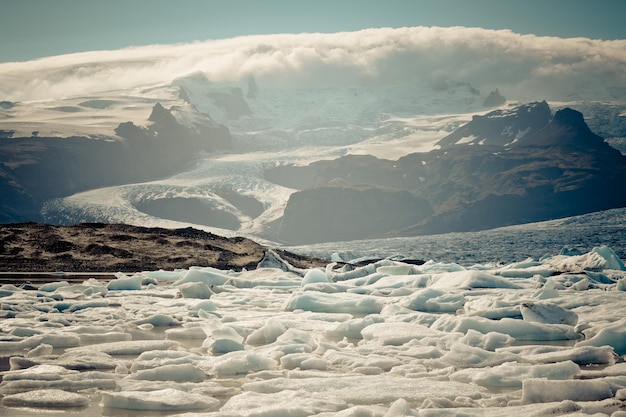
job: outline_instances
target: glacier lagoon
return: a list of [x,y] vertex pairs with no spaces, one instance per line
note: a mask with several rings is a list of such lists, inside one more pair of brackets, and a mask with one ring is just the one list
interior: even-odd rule
[[613,250],[604,245],[578,255],[557,255],[515,262],[483,263],[443,262],[433,259],[421,265],[386,258],[360,267],[331,263],[325,268],[285,271],[268,262],[254,270],[237,272],[205,268],[169,271],[147,271],[131,275],[118,274],[112,281],[87,280],[79,284],[60,281],[37,286],[1,286],[0,355],[3,359],[0,414],[54,416],[60,412],[93,416],[463,416],[600,415],[622,416],[626,408],[626,321],[626,267]]

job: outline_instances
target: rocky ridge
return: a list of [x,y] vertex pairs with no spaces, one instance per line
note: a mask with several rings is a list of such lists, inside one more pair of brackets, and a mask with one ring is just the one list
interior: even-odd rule
[[306,268],[326,265],[326,261],[269,248],[244,237],[228,238],[191,228],[175,229],[149,228],[118,224],[87,223],[69,226],[57,226],[35,223],[0,224],[0,272],[138,272],[148,270],[164,270],[185,269],[193,266],[212,267],[228,270],[253,269],[268,256],[274,253],[294,267]]
[[[369,217],[372,224],[381,221],[389,214],[400,220],[395,226],[387,222],[387,230],[364,229],[358,238],[406,236],[480,230],[509,225],[540,221],[626,206],[626,195],[618,191],[626,181],[626,157],[590,130],[580,112],[567,108],[559,110],[552,116],[547,103],[541,102],[521,106],[511,110],[497,110],[474,119],[440,141],[438,150],[411,154],[394,161],[365,156],[346,156],[330,161],[319,161],[303,167],[286,165],[268,169],[265,178],[301,190],[291,195],[285,209],[285,216],[275,225],[273,238],[296,244],[318,243],[316,232],[328,225],[328,218],[348,229],[357,228],[358,215],[367,199],[364,189],[380,188],[388,196],[385,211]],[[416,196],[412,204],[406,199],[393,199],[393,192],[406,191]],[[333,240],[348,240],[355,237],[347,234],[333,236]],[[402,227],[401,222],[414,219],[414,224]],[[331,192],[343,197],[328,198]]]

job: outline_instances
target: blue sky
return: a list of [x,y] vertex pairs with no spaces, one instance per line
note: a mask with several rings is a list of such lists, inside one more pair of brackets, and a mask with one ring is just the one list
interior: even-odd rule
[[313,1],[283,0],[48,0],[1,0],[0,5],[0,62],[21,61],[61,54],[94,50],[108,50],[133,46],[187,42],[196,40],[219,39],[254,34],[317,32],[329,33],[379,27],[432,26],[463,26],[493,29],[510,29],[516,33],[563,37],[587,37],[595,39],[626,39],[626,0],[384,0],[317,0]]

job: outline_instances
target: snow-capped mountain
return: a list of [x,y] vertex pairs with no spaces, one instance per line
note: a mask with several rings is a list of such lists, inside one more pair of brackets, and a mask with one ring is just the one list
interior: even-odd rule
[[[212,82],[204,73],[196,72],[167,84],[37,102],[2,102],[0,132],[3,137],[3,221],[32,220],[62,223],[89,221],[121,222],[149,226],[181,226],[190,224],[224,234],[246,234],[264,238],[284,240],[285,209],[291,196],[299,189],[330,182],[332,187],[363,183],[413,193],[409,195],[369,190],[393,206],[416,195],[423,209],[393,223],[381,218],[378,224],[386,224],[375,235],[411,228],[434,214],[443,202],[452,210],[468,199],[462,192],[452,200],[442,198],[442,188],[432,185],[441,176],[426,172],[438,162],[462,158],[466,149],[512,144],[550,124],[553,116],[546,101],[520,105],[511,100],[497,109],[484,107],[485,98],[467,83],[447,82],[434,88],[417,84],[380,87],[312,88],[300,89],[263,86],[249,76],[237,83]],[[585,105],[595,109],[591,123],[622,117],[620,103]],[[620,133],[621,120],[613,120],[611,132]],[[303,173],[319,166],[313,180]],[[515,183],[508,180],[501,184],[503,190]],[[381,208],[374,205],[368,210],[379,213]],[[427,228],[414,233],[438,231]],[[310,222],[308,217],[293,223]]]
[[[537,221],[626,206],[623,193],[614,193],[626,180],[626,157],[592,132],[586,124],[581,113],[569,108],[559,110],[552,116],[547,103],[541,102],[505,111],[500,110],[478,117],[438,142],[443,148],[427,152],[413,153],[393,161],[367,157],[345,156],[333,161],[319,161],[305,167],[283,166],[268,170],[266,176],[279,183],[301,189],[290,197],[278,228],[277,237],[293,242],[314,243],[323,236],[330,240],[360,239],[385,236],[406,236],[487,229],[500,226]],[[377,199],[370,197],[376,190],[384,196]],[[397,191],[411,192],[412,200]],[[369,222],[361,223],[361,218],[368,218]]]

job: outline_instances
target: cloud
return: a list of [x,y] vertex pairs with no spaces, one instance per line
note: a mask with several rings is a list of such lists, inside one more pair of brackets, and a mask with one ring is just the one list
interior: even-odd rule
[[259,85],[308,88],[312,87],[402,85],[432,84],[445,80],[468,82],[485,92],[497,88],[509,97],[533,100],[578,98],[595,99],[606,98],[608,89],[626,86],[626,40],[605,41],[582,38],[559,38],[517,34],[507,30],[490,30],[460,27],[414,27],[397,29],[385,28],[327,34],[315,33],[262,35],[170,45],[159,45],[64,55],[25,62],[0,64],[0,100],[23,101],[56,98],[170,82],[174,79],[201,70],[213,81],[237,81],[253,73]]

